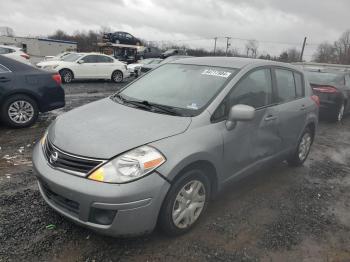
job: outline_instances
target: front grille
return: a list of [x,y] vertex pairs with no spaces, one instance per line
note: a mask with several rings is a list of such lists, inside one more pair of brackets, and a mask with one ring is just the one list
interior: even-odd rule
[[56,168],[65,169],[63,170],[71,171],[75,174],[82,175],[86,175],[95,168],[104,162],[103,160],[87,158],[73,155],[63,151],[54,146],[47,137],[44,149],[45,156],[50,165]]
[[57,194],[51,190],[49,188],[45,183],[41,182],[40,181],[43,190],[47,198],[48,198],[56,204],[68,210],[69,211],[74,213],[77,214],[79,213],[79,203],[75,201],[68,199],[62,196]]

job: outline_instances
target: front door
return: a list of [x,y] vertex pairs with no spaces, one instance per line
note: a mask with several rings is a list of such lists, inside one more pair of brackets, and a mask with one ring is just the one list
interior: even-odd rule
[[228,175],[227,179],[240,174],[252,169],[257,165],[259,161],[266,159],[275,155],[281,150],[281,145],[282,141],[278,134],[278,126],[277,128],[278,115],[276,108],[273,102],[273,91],[272,84],[271,69],[263,67],[250,72],[235,86],[227,98],[228,108],[238,104],[243,104],[251,106],[256,109],[255,116],[253,120],[245,122],[238,122],[235,128],[231,130],[223,129],[224,151],[224,160],[226,172]]
[[75,67],[74,74],[75,72],[75,78],[92,79],[100,78],[98,77],[98,73],[99,75],[97,68],[98,65],[97,60],[97,55],[87,55],[83,57],[79,60],[83,60],[83,63],[77,63]]

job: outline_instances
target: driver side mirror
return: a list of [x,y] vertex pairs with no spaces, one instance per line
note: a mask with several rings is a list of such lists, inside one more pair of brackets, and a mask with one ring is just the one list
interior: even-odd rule
[[83,64],[85,62],[82,58],[81,60],[78,60],[77,63],[79,64]]
[[239,104],[234,106],[230,109],[230,110],[227,121],[226,122],[226,126],[228,130],[231,130],[235,127],[237,122],[240,121],[249,121],[253,119],[255,115],[255,108],[247,105]]

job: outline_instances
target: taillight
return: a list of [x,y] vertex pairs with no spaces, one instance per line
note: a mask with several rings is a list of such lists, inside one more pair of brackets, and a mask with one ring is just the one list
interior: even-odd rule
[[320,105],[320,100],[318,96],[314,95],[312,95],[311,98],[316,104],[319,108]]
[[21,54],[21,58],[22,57],[26,59],[30,59],[30,56],[26,54]]
[[312,89],[319,92],[324,93],[337,93],[338,91],[335,87],[331,86],[313,86]]
[[52,79],[59,85],[63,84],[62,83],[62,80],[60,74],[57,73],[57,74],[52,75]]

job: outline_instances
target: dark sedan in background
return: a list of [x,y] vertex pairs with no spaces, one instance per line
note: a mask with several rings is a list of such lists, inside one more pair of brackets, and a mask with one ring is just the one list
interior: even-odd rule
[[35,123],[40,112],[45,112],[65,106],[65,94],[61,84],[61,78],[59,74],[54,72],[49,72],[38,69],[34,67],[0,55],[0,120],[10,127],[15,127],[19,128],[23,127],[27,127]]
[[105,33],[102,40],[105,42],[109,42],[119,44],[135,45],[140,46],[141,44],[141,40],[126,32],[121,32],[117,31],[119,32],[109,33]]
[[350,95],[350,71],[323,70],[317,70],[305,69],[305,74],[309,81],[314,92],[320,99],[320,116],[334,122],[341,121],[345,114],[349,113],[350,109],[349,99]]

